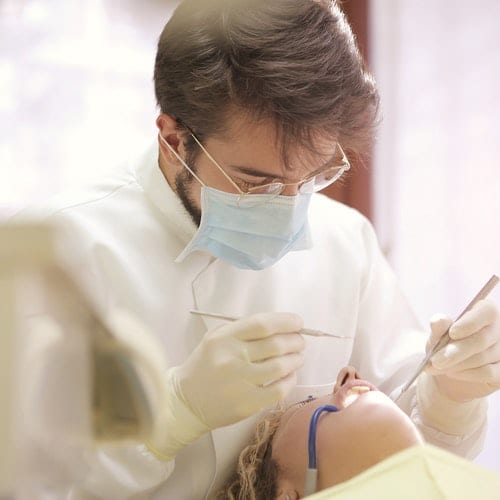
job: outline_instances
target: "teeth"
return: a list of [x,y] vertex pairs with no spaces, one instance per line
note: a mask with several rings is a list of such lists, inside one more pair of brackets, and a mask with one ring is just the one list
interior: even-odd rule
[[365,386],[355,386],[349,390],[344,401],[344,407],[346,407],[350,405],[362,394],[370,391],[371,389],[369,387]]
[[369,387],[365,386],[356,386],[352,388],[351,388],[349,392],[352,392],[360,394],[368,392],[371,390]]

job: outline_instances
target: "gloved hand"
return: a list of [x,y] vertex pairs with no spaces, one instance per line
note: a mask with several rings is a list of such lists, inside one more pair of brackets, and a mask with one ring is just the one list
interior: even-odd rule
[[[439,391],[448,398],[457,402],[465,402],[474,399],[484,397],[500,388],[500,314],[496,305],[489,301],[481,300],[471,310],[462,316],[450,329],[449,334],[452,339],[448,345],[439,351],[431,359],[431,363],[426,370],[428,374],[432,375]],[[442,315],[435,315],[431,321],[431,333],[426,349],[432,348],[453,321]]]
[[207,333],[199,345],[183,365],[174,369],[175,388],[180,398],[207,427],[211,429],[232,424],[257,412],[283,399],[296,384],[296,372],[303,364],[304,339],[297,332],[302,326],[302,321],[298,316],[286,313],[267,313],[256,315],[225,325]]
[[178,450],[209,430],[237,422],[285,398],[296,384],[296,372],[303,364],[302,350],[305,344],[301,335],[296,332],[303,326],[300,317],[289,313],[262,313],[224,325],[206,333],[202,341],[183,364],[168,371],[167,380],[171,390],[167,391],[163,411],[156,430],[148,444],[149,449],[164,460],[172,459]]

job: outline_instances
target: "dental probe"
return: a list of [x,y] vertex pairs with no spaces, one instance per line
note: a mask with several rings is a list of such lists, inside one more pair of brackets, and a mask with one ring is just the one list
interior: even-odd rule
[[[324,332],[319,330],[309,329],[304,328],[300,329],[298,333],[305,335],[319,337],[324,337],[322,336],[331,337],[342,339],[348,339],[352,337],[338,335]],[[221,319],[231,321],[235,321],[241,319],[240,317],[230,316],[218,313],[197,310],[193,309],[194,310],[190,310],[190,313],[198,315],[203,316]]]
[[417,378],[423,371],[434,354],[438,351],[443,348],[451,341],[451,337],[449,335],[449,331],[451,327],[457,321],[475,305],[479,301],[485,298],[490,293],[500,280],[499,276],[493,275],[462,312],[457,318],[454,323],[451,324],[433,348],[427,354],[417,369],[415,373],[408,382],[404,385],[399,394],[394,400],[396,403],[400,398],[409,388]]

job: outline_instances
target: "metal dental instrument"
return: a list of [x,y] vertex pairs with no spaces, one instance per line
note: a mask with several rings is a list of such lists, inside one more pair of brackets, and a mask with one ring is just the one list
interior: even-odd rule
[[[332,337],[342,339],[348,339],[353,338],[348,336],[343,336],[325,332],[318,330],[302,328],[298,333],[305,335],[319,337]],[[202,316],[216,318],[231,321],[235,321],[243,318],[240,317],[230,316],[218,313],[196,310],[192,309],[194,310],[190,310],[190,313]]]
[[475,305],[479,301],[487,297],[487,296],[493,289],[497,285],[500,280],[499,276],[493,275],[462,312],[446,331],[436,344],[425,357],[410,380],[404,385],[399,394],[394,400],[396,402],[409,388],[423,371],[434,354],[446,346],[450,341],[449,331],[451,327],[457,321]]

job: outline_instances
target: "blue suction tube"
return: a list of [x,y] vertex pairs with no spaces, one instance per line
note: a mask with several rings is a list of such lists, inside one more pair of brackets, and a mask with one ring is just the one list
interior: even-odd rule
[[317,408],[312,415],[309,428],[308,445],[308,468],[306,471],[306,477],[304,491],[304,496],[308,496],[316,492],[317,484],[317,469],[316,446],[316,430],[320,415],[324,412],[335,412],[339,411],[338,408],[332,405],[324,405]]

